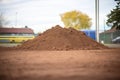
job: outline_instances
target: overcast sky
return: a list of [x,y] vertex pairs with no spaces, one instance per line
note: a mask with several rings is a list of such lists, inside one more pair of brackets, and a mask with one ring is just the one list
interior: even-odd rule
[[[17,27],[22,27],[27,26],[33,29],[36,33],[38,32],[42,32],[49,28],[58,24],[62,26],[64,26],[61,20],[60,15],[60,14],[64,13],[68,11],[77,10],[82,12],[86,14],[91,18],[92,18],[92,24],[91,29],[95,30],[95,0],[0,0],[0,12],[4,13],[6,17],[6,18],[9,22],[9,24],[5,26],[10,27],[16,27],[17,24]],[[114,7],[115,9],[116,2],[115,4],[114,0],[98,0],[100,1],[99,5],[100,9],[100,30],[103,30],[104,28],[104,20],[108,19],[106,17],[106,16]],[[107,29],[107,26],[106,27]]]

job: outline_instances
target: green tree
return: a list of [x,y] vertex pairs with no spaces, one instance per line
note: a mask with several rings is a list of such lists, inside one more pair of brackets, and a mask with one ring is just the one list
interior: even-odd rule
[[107,15],[108,19],[106,23],[107,25],[111,27],[111,29],[115,27],[117,30],[120,30],[120,0],[117,1],[117,0],[116,1],[117,3],[116,7],[114,8],[116,9],[114,9]]
[[71,27],[77,30],[90,28],[92,23],[91,22],[91,18],[89,18],[89,16],[79,11],[73,10],[75,11],[66,12],[60,15],[61,17],[61,19],[65,26],[65,28],[67,28]]

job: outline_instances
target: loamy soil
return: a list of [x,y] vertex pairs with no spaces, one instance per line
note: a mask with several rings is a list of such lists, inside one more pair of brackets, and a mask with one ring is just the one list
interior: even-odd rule
[[0,80],[120,80],[120,50],[118,49],[109,49],[105,50],[83,50],[65,51],[30,51],[16,50],[8,51],[4,51],[0,52]]
[[84,32],[78,31],[74,29],[70,28],[66,29],[67,28],[62,28],[61,26],[57,25],[56,26],[46,31],[38,36],[32,40],[30,40],[17,47],[17,49],[21,49],[34,50],[86,50],[93,49],[91,50],[96,49],[106,49],[108,48],[103,45],[99,43],[98,43],[92,39],[90,37],[86,36]]

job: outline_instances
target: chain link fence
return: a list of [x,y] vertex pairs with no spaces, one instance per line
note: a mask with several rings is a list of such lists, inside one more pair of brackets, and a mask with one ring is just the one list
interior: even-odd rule
[[111,44],[113,39],[114,39],[119,36],[120,36],[120,30],[118,30],[114,32],[106,32],[100,33],[100,42],[102,42],[106,44]]

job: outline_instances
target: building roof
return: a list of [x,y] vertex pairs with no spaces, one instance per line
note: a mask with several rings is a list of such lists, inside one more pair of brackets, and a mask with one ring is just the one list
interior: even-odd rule
[[116,28],[117,27],[115,27],[111,29],[101,33],[99,34],[106,33],[111,33],[117,31]]
[[29,34],[33,34],[34,33],[32,29],[28,28],[0,28],[0,33],[5,34],[3,33],[11,34],[9,33],[17,34],[22,33]]

